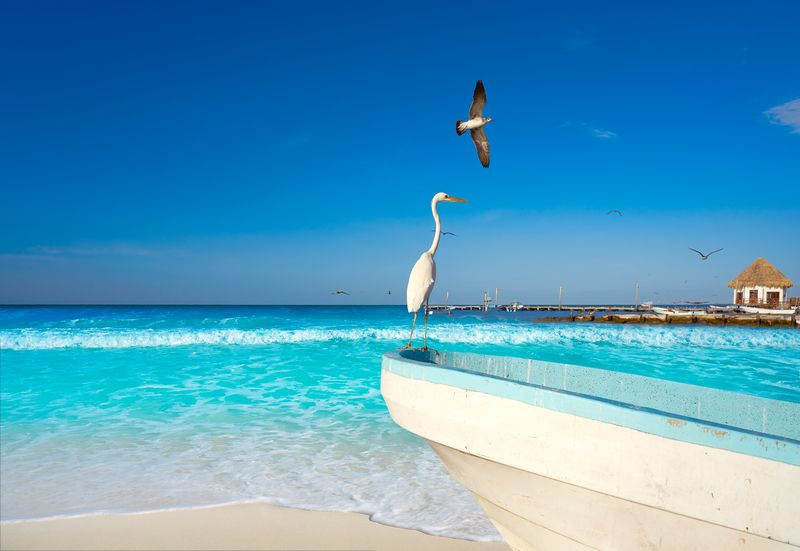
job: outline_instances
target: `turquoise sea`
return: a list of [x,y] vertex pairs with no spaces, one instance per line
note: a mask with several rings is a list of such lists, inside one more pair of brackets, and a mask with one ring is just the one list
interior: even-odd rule
[[[449,478],[429,447],[392,423],[379,392],[381,353],[404,344],[411,320],[404,307],[0,307],[0,518],[4,521],[105,512],[127,512],[258,501],[312,509],[362,512],[383,523],[469,539],[499,538],[467,492]],[[790,329],[542,324],[532,323],[530,315],[497,312],[431,316],[430,345],[445,349],[529,357],[642,374],[800,403],[800,331]]]

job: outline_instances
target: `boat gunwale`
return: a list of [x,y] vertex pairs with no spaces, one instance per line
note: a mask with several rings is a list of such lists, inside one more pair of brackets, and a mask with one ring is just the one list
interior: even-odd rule
[[[470,391],[482,392],[502,398],[520,401],[539,407],[590,418],[665,437],[780,461],[800,465],[800,439],[789,435],[766,432],[685,414],[618,400],[604,396],[551,386],[443,363],[435,360],[416,359],[403,355],[398,350],[384,353],[383,368],[400,375],[435,383],[448,385]],[[587,401],[600,407],[608,406],[637,414],[665,419],[668,427],[672,429],[690,424],[717,437],[713,438],[683,438],[673,430],[651,430],[623,422],[608,419],[609,415],[604,415],[598,412],[590,414],[576,412],[572,407],[538,403],[532,399],[523,399],[493,392],[474,384],[469,385],[433,378],[419,377],[393,369],[392,362],[412,364],[427,370],[437,369],[431,374],[452,372],[461,374],[471,380],[487,379],[498,383],[533,389],[544,396],[559,395],[571,400]],[[651,377],[571,364],[550,362],[511,356],[498,356],[456,352],[457,355],[495,359],[513,358],[520,361],[539,362],[546,364],[577,368],[584,370],[616,374],[626,379],[654,379],[666,385],[676,385],[682,388],[690,387],[700,391],[743,396],[764,403],[790,404],[800,410],[800,405],[789,402]],[[755,439],[758,445],[746,450],[740,445],[734,445],[732,435],[739,435],[738,441]],[[768,453],[772,451],[780,452],[782,447],[786,454]],[[793,456],[776,458],[775,455]],[[445,356],[453,352],[443,352]]]

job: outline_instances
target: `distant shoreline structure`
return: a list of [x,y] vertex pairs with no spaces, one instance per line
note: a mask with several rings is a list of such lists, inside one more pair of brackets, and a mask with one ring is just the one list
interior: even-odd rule
[[597,316],[592,314],[586,315],[555,316],[540,318],[532,321],[539,323],[559,323],[578,322],[624,324],[667,325],[678,325],[699,324],[715,326],[776,327],[800,328],[800,317],[796,314],[708,314],[703,310],[696,314],[680,315],[663,315],[650,313],[632,314],[608,314]]

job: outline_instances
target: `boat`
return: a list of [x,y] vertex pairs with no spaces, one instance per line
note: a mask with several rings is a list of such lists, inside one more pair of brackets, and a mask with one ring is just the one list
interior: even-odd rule
[[655,314],[662,315],[666,315],[678,317],[686,317],[707,315],[708,311],[699,309],[685,309],[669,308],[654,306],[650,308]]
[[708,305],[707,310],[711,313],[732,313],[738,311],[738,307],[735,305],[724,306],[712,305]]
[[793,308],[785,309],[776,308],[756,307],[742,305],[738,305],[739,309],[740,310],[745,313],[756,314],[763,314],[770,315],[768,314],[781,315],[792,315],[797,313],[797,309]]
[[427,350],[402,350],[385,353],[382,360],[381,391],[394,422],[427,441],[453,477],[470,491],[508,544],[514,551],[614,549],[705,550],[786,550],[800,547],[800,404],[606,370],[530,359]]

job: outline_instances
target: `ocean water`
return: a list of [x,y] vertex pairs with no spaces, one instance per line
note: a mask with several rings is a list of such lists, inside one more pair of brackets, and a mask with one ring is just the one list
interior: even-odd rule
[[[367,512],[377,522],[479,541],[499,538],[469,494],[449,477],[431,450],[419,439],[392,423],[379,392],[381,353],[404,344],[411,320],[402,307],[0,307],[0,514],[3,521],[105,512],[130,512],[256,501],[320,510]],[[465,314],[431,316],[430,345],[444,349],[521,356],[624,371],[800,403],[800,331],[789,329],[591,325],[531,323],[530,314]]]

